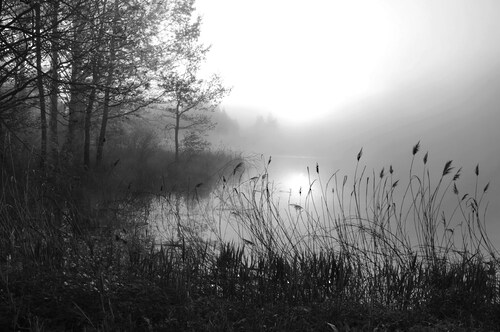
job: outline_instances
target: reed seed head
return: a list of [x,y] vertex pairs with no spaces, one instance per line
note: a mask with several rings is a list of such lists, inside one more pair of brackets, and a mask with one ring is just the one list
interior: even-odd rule
[[416,145],[413,148],[412,154],[415,155],[416,155],[416,152],[417,154],[420,148],[420,141],[418,141]]
[[446,162],[445,166],[443,170],[442,176],[444,176],[450,173],[453,168],[452,166],[451,168],[452,160],[451,160],[447,162]]
[[363,148],[362,147],[357,155],[357,161],[359,161],[362,155]]

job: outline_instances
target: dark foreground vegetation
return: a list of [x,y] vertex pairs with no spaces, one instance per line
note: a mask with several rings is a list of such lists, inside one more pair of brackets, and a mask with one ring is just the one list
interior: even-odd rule
[[[331,177],[327,184],[318,178],[311,181],[311,188],[319,188],[320,205],[312,202],[313,189],[305,195],[304,204],[280,208],[266,170],[257,177],[232,181],[244,164],[227,158],[226,171],[212,187],[211,211],[205,212],[199,223],[207,222],[219,235],[221,222],[233,226],[244,240],[225,244],[221,239],[208,240],[210,231],[205,231],[205,238],[191,228],[184,227],[184,214],[171,210],[178,224],[170,241],[159,242],[145,221],[150,222],[151,202],[161,200],[166,204],[176,205],[172,188],[164,189],[159,179],[140,180],[130,164],[126,165],[127,172],[112,163],[105,173],[54,174],[51,178],[33,168],[11,151],[2,151],[0,218],[0,330],[53,331],[77,330],[96,331],[183,331],[243,331],[248,330],[303,331],[496,331],[500,325],[500,278],[497,252],[488,240],[481,208],[482,197],[487,188],[469,196],[459,191],[460,172],[447,163],[442,173],[431,182],[425,165],[423,175],[416,176],[413,167],[407,185],[398,182],[392,167],[369,178],[360,167],[353,179]],[[441,212],[442,196],[457,196],[456,224]],[[114,177],[137,177],[122,183]],[[207,153],[203,160],[213,165]],[[146,174],[155,175],[151,169],[144,168]],[[319,167],[313,173],[319,175]]]
[[149,212],[153,200],[181,197],[200,200],[204,198],[224,171],[238,163],[238,159],[233,153],[208,151],[182,154],[176,163],[174,153],[153,147],[149,141],[138,149],[133,146],[114,146],[112,159],[104,159],[105,166],[92,171],[65,166],[47,173],[40,170],[31,153],[21,145],[11,141],[1,153],[0,200],[0,330],[31,330],[35,331],[74,330],[139,330],[160,326],[168,327],[183,326],[180,322],[185,314],[181,309],[187,299],[185,286],[187,247],[171,243],[172,250],[160,249],[154,246],[155,236],[148,233]]

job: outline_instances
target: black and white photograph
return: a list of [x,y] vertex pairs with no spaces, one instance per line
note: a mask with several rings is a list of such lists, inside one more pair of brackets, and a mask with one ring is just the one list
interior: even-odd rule
[[261,331],[390,332],[500,331],[500,0],[0,0],[0,331]]

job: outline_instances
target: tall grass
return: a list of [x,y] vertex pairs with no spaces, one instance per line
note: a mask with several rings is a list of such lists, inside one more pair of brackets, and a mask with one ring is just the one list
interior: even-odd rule
[[[324,182],[318,164],[315,170],[308,170],[310,181],[301,205],[288,201],[285,206],[265,167],[263,173],[233,186],[222,183],[216,197],[219,213],[215,215],[218,235],[222,240],[225,232],[241,239],[241,249],[236,249],[231,257],[224,248],[221,255],[238,260],[241,268],[232,267],[234,284],[229,289],[247,289],[249,284],[270,285],[261,292],[268,302],[284,298],[300,303],[320,302],[332,299],[367,306],[367,310],[378,308],[407,311],[412,310],[434,312],[439,318],[452,317],[461,320],[464,313],[480,321],[500,307],[498,251],[488,238],[485,221],[486,211],[483,200],[490,184],[480,185],[479,168],[475,168],[475,191],[471,194],[459,192],[461,169],[454,169],[451,161],[446,162],[441,173],[432,177],[427,152],[421,160],[418,156],[420,143],[413,146],[411,163],[406,184],[397,175],[392,166],[377,172],[370,172],[360,164],[362,150],[358,155],[353,179],[336,172]],[[445,211],[451,198],[456,200],[454,207]],[[422,164],[417,166],[418,158]]]
[[[483,203],[489,184],[485,185],[482,191],[478,192],[479,182],[479,167],[475,169],[476,179],[475,192],[471,194],[459,192],[461,168],[453,172],[452,161],[447,162],[437,178],[432,178],[427,161],[427,153],[423,159],[423,166],[418,175],[415,169],[415,158],[419,148],[418,144],[414,147],[407,183],[399,178],[392,167],[368,174],[366,167],[360,165],[362,150],[358,155],[353,180],[336,172],[325,181],[321,175],[319,165],[312,171],[308,169],[309,187],[304,189],[302,203],[298,204],[283,200],[265,168],[263,173],[233,185],[227,185],[223,180],[215,196],[220,211],[229,211],[226,222],[234,227],[243,236],[250,236],[257,246],[284,252],[314,251],[323,249],[356,250],[372,256],[395,254],[398,259],[415,252],[428,263],[441,258],[460,254],[485,255],[495,259],[497,251],[488,238],[485,223],[486,209]],[[454,195],[456,202],[450,212],[448,201]],[[445,212],[444,202],[448,204]]]
[[[437,176],[432,174],[427,155],[420,159],[418,143],[412,150],[412,160],[406,182],[391,168],[375,172],[361,165],[362,152],[358,154],[353,178],[341,176],[339,171],[324,180],[319,165],[309,171],[310,182],[297,203],[283,197],[268,171],[269,159],[259,175],[249,176],[248,162],[237,159],[221,166],[222,173],[209,200],[196,195],[202,186],[193,186],[181,196],[166,189],[134,191],[121,181],[116,167],[107,170],[110,195],[91,204],[96,195],[95,190],[77,190],[83,182],[90,185],[100,178],[70,179],[25,170],[21,172],[16,165],[2,168],[0,206],[0,329],[8,330],[53,331],[62,330],[130,331],[143,330],[268,330],[299,331],[432,330],[494,330],[500,323],[500,281],[498,253],[487,237],[484,202],[488,187],[480,182],[479,167],[475,169],[476,185],[472,194],[464,194],[460,188],[460,172],[448,162]],[[89,213],[88,205],[103,208],[107,213]],[[450,196],[457,203],[448,210]],[[163,183],[153,180],[154,188]],[[158,224],[165,233],[158,235]],[[206,168],[192,165],[194,170]]]

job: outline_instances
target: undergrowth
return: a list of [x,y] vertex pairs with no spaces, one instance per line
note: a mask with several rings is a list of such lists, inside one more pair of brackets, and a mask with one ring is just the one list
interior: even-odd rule
[[[227,163],[217,186],[208,199],[202,199],[195,193],[202,185],[183,195],[167,189],[120,195],[120,189],[106,205],[98,198],[93,206],[113,206],[105,213],[88,213],[88,191],[75,191],[75,182],[29,170],[18,173],[17,167],[2,167],[0,205],[0,330],[54,331],[73,330],[116,331],[184,330],[189,331],[253,330],[296,331],[475,331],[491,331],[500,327],[500,280],[498,252],[487,236],[484,200],[489,185],[480,185],[479,168],[475,169],[477,188],[472,194],[462,193],[459,182],[461,171],[448,162],[437,176],[431,174],[427,154],[420,160],[418,143],[412,150],[412,160],[407,180],[400,178],[392,168],[369,172],[360,163],[362,152],[358,154],[354,178],[345,177],[336,172],[324,181],[318,164],[310,173],[310,187],[305,190],[300,204],[281,200],[265,167],[259,175],[247,177],[246,161]],[[447,211],[449,197],[455,201],[454,207]],[[158,224],[164,224],[165,234],[158,234]]]

